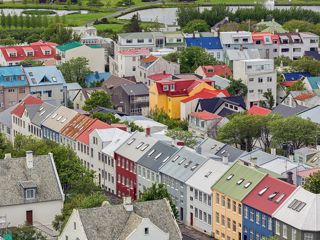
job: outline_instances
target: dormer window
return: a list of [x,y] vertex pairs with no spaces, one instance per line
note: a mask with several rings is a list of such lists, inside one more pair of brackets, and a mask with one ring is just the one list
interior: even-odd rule
[[168,91],[169,89],[168,85],[163,85],[163,91]]
[[23,191],[23,195],[25,200],[32,200],[36,199],[37,186],[35,182],[31,180],[32,181],[23,181],[19,183]]
[[16,57],[17,55],[17,53],[15,52],[10,52],[9,55],[11,57]]
[[34,53],[30,51],[29,51],[25,53],[27,54],[25,55],[30,56],[34,56]]
[[175,91],[175,86],[176,85],[172,84],[170,86],[170,91]]
[[44,55],[51,55],[51,51],[49,50],[45,50],[44,53]]
[[213,69],[208,69],[208,73],[212,73],[213,71]]
[[25,199],[27,200],[31,200],[35,199],[36,193],[36,189],[32,188],[33,189],[25,189]]

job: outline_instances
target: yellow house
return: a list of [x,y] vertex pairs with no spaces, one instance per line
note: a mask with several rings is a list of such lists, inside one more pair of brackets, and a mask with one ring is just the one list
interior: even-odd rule
[[180,119],[180,104],[181,100],[194,95],[204,89],[214,90],[215,88],[211,85],[214,83],[210,80],[207,81],[194,79],[178,79],[174,80],[165,80],[154,82],[150,85],[149,92],[149,110],[151,111],[157,109],[163,109],[169,116],[171,118]]
[[244,164],[238,161],[230,167],[230,169],[212,186],[213,198],[213,214],[212,218],[214,238],[221,240],[242,240],[242,201],[251,191],[266,175],[266,174],[259,171],[252,167],[243,165]]

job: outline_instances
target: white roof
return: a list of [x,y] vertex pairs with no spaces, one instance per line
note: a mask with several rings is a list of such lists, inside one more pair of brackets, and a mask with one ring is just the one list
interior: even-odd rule
[[162,128],[167,129],[167,126],[161,123],[157,122],[153,120],[138,120],[134,121],[135,124],[145,129],[149,127],[164,127]]
[[110,156],[113,156],[115,150],[127,140],[131,135],[131,134],[120,129],[116,128],[110,128],[106,129],[97,129],[95,130],[103,142],[104,149],[103,147],[102,151],[103,153]]
[[238,37],[239,38],[246,37],[248,38],[248,42],[245,43],[249,44],[252,43],[252,36],[251,32],[241,31],[237,31],[239,32],[220,32],[220,40],[222,44],[244,44],[241,42],[234,42],[234,40],[233,39]]
[[229,168],[229,166],[225,164],[220,161],[215,161],[217,160],[210,159],[204,164],[187,180],[186,184],[201,191],[205,193],[210,194],[212,193],[211,188],[211,187]]
[[[306,190],[299,186],[286,200],[278,209],[274,212],[273,217],[298,229],[306,231],[320,231],[320,219],[319,215],[320,211],[320,194],[315,194],[310,192]],[[291,206],[295,200],[301,201],[296,204],[297,208],[295,208],[295,205]],[[305,205],[299,212],[299,203],[301,208],[305,203]]]
[[277,158],[268,162],[264,164],[260,165],[260,167],[276,173],[280,175],[292,170],[298,171],[299,170],[307,169],[307,167],[303,165],[299,165],[298,163],[291,162],[288,158],[280,157]]

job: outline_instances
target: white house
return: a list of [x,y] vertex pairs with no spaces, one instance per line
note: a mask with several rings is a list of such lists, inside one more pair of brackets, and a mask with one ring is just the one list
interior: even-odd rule
[[223,49],[242,49],[252,48],[252,42],[253,44],[252,36],[251,32],[243,31],[238,31],[234,32],[221,32],[220,35],[220,39]]
[[106,65],[105,56],[105,49],[101,47],[97,47],[96,45],[90,46],[84,45],[79,42],[69,42],[64,44],[56,47],[57,51],[57,64],[60,64],[70,60],[74,58],[83,57],[87,59],[88,61],[88,66],[91,71],[104,72],[105,70],[105,63]]
[[178,226],[175,220],[169,203],[166,199],[142,202],[137,202],[131,203],[131,199],[128,197],[124,199],[124,205],[111,205],[107,204],[101,207],[85,209],[74,209],[64,229],[58,239],[63,240],[69,239],[76,240],[113,240],[117,239],[138,240],[147,240],[151,239],[158,240],[181,240],[182,236]]
[[216,159],[211,159],[203,164],[186,182],[187,186],[187,198],[189,203],[187,209],[187,217],[186,224],[200,231],[212,236],[213,227],[212,225],[213,217],[212,210],[213,202],[211,186],[226,172],[228,168],[228,164],[223,163],[220,158]]
[[53,230],[52,223],[56,215],[60,214],[63,207],[64,195],[54,161],[52,154],[40,156],[33,156],[32,151],[26,151],[26,157],[16,158],[11,158],[10,154],[4,159],[0,161],[0,220],[0,228],[15,227],[28,223],[34,226],[44,226]]
[[274,98],[276,100],[277,88],[277,83],[276,72],[274,66],[274,59],[251,59],[249,60],[245,60],[235,61],[233,64],[233,75],[236,80],[241,80],[248,87],[248,91],[246,99],[246,104],[248,108],[254,105],[258,105],[260,101],[264,101],[265,99],[263,96],[264,92],[271,91]]

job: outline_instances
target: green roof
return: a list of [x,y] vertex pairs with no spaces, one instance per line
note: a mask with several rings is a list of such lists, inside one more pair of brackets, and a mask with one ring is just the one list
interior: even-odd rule
[[[251,191],[267,174],[261,172],[251,167],[244,165],[238,161],[233,165],[229,169],[212,187],[212,189],[222,193],[226,195],[235,200],[242,201]],[[248,187],[244,187],[250,182],[251,182]],[[241,179],[245,179],[241,183],[240,182]]]
[[91,48],[102,48],[101,45],[87,45]]
[[56,48],[60,51],[64,52],[74,48],[76,48],[81,46],[84,45],[79,42],[73,41],[72,42],[68,42],[64,44],[57,46]]

